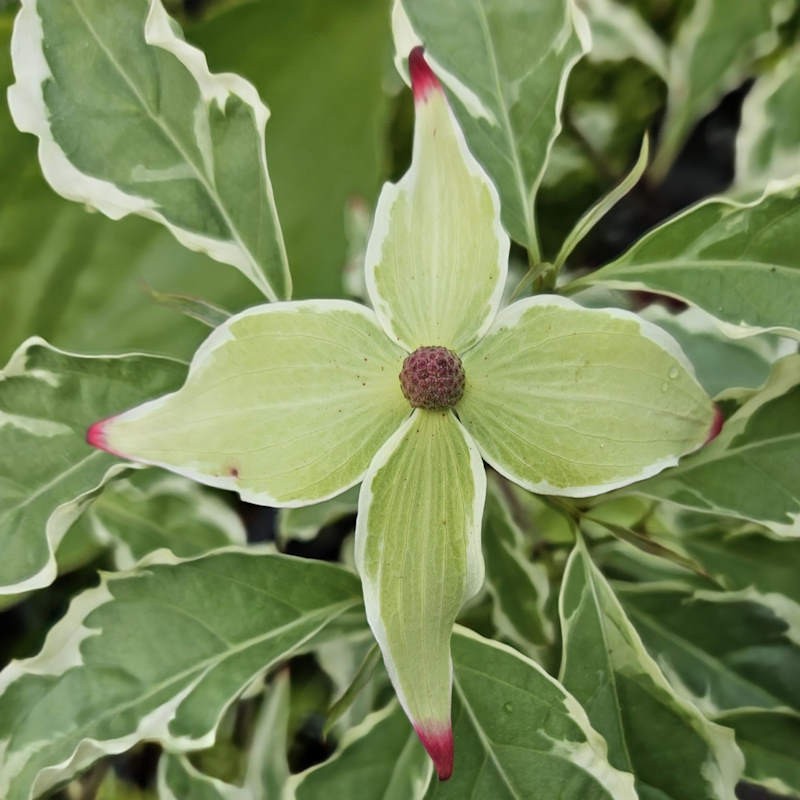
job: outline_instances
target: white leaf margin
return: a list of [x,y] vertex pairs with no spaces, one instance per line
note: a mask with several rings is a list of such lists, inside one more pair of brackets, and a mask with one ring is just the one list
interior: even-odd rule
[[[50,514],[46,523],[45,532],[49,555],[46,563],[37,571],[26,578],[13,584],[0,585],[0,595],[12,595],[47,587],[57,578],[56,550],[71,526],[89,506],[106,484],[132,470],[142,469],[143,465],[125,461],[110,466],[96,485],[71,500],[56,506]],[[33,336],[24,341],[12,354],[7,364],[0,372],[0,384],[4,379],[24,375],[52,386],[58,386],[58,375],[44,370],[26,370],[28,350],[35,346],[40,346],[57,353],[70,357],[91,360],[122,360],[133,357],[157,358],[183,365],[181,360],[137,352],[117,355],[88,355],[78,354],[55,347],[41,337]],[[98,451],[89,453],[84,460],[100,458],[102,454]],[[5,424],[4,417],[0,417],[0,428]]]
[[[541,294],[514,302],[499,313],[486,337],[504,328],[513,328],[530,308],[548,306],[595,314],[604,314],[613,318],[633,322],[637,325],[641,336],[649,340],[675,359],[702,391],[693,366],[675,339],[663,329],[632,312],[614,307],[602,308],[587,308],[568,298],[558,295]],[[518,485],[536,494],[582,498],[595,496],[627,486],[658,474],[665,469],[677,465],[681,457],[702,447],[704,442],[699,442],[694,449],[683,454],[666,456],[644,467],[639,473],[598,485],[555,486],[546,481],[532,482],[516,474],[485,451],[476,440],[476,445],[481,452],[483,459],[499,473]]]
[[[582,743],[554,741],[551,755],[565,759],[580,767],[595,779],[609,794],[615,800],[640,800],[634,786],[634,778],[632,774],[613,767],[607,759],[608,751],[606,740],[592,726],[586,711],[580,704],[556,678],[551,675],[538,663],[503,642],[488,639],[473,631],[457,624],[454,629],[454,635],[477,642],[492,649],[499,651],[520,661],[559,690],[565,712],[577,724],[586,739]],[[472,726],[480,723],[468,712]],[[455,684],[457,693],[461,696],[462,692],[456,679]]]
[[[38,0],[22,0],[21,8],[16,18],[11,41],[12,60],[16,82],[7,89],[7,98],[13,121],[19,130],[34,134],[39,139],[38,154],[43,175],[52,188],[64,198],[94,207],[114,221],[132,213],[163,224],[182,245],[193,251],[203,253],[220,262],[235,266],[272,301],[280,299],[246,247],[188,230],[169,222],[151,200],[122,191],[112,182],[90,176],[75,167],[53,137],[42,89],[43,83],[53,77],[44,54],[44,34],[37,8]],[[252,84],[234,73],[210,73],[204,53],[176,35],[170,18],[160,0],[150,0],[144,31],[145,42],[170,52],[187,68],[197,83],[203,101],[209,106],[214,101],[223,109],[228,97],[235,94],[253,109],[261,145],[259,157],[265,175],[270,208],[282,258],[282,268],[287,289],[287,295],[291,295],[291,277],[267,166],[265,150],[265,129],[270,113]]]
[[[336,752],[330,758],[303,771],[292,775],[289,779],[285,791],[280,800],[296,800],[297,792],[302,786],[305,779],[311,774],[334,763],[342,757],[352,745],[371,735],[374,729],[397,710],[399,703],[395,700],[391,700],[386,706],[370,714],[357,725],[347,730],[340,742]],[[411,795],[407,800],[422,800],[433,775],[433,762],[427,757],[425,763],[425,768],[420,780],[416,781]],[[417,743],[417,735],[409,725],[407,743]]]
[[219,800],[256,800],[247,789],[227,783],[203,773],[194,767],[185,755],[163,752],[159,760],[157,774],[157,788],[159,800],[186,800],[186,798],[177,796],[169,784],[168,771],[171,761],[176,764],[195,784],[205,792],[213,792]]
[[[701,270],[710,262],[735,266],[743,262],[713,258],[693,259],[684,256],[656,261],[625,263],[631,260],[630,253],[651,240],[661,235],[665,229],[709,205],[727,206],[732,212],[754,208],[774,194],[790,194],[792,199],[800,197],[800,175],[790,178],[773,180],[755,197],[741,199],[734,196],[717,196],[706,198],[673,216],[643,236],[619,258],[586,277],[579,278],[569,285],[570,292],[589,285],[601,285],[613,289],[650,292],[655,290],[647,282],[627,280],[613,276],[606,278],[604,272],[613,268],[623,270],[628,267],[640,270],[654,265],[693,264]],[[800,338],[800,331],[785,326],[756,326],[742,321],[735,323],[720,319],[711,312],[679,293],[658,286],[657,293],[678,300],[707,313],[721,332],[729,338],[736,339],[745,338],[764,333],[773,333],[795,339]],[[779,270],[797,272],[797,268],[779,266]]]
[[[725,422],[719,435],[704,448],[702,452],[684,466],[688,470],[718,460],[723,460],[728,447],[746,428],[752,415],[763,405],[784,395],[800,382],[800,353],[782,357],[776,362],[766,384],[746,402]],[[798,509],[795,513],[787,512],[790,522],[783,523],[773,520],[758,519],[743,516],[739,510],[726,508],[705,498],[700,491],[692,487],[684,486],[686,490],[694,493],[709,509],[687,505],[683,507],[703,513],[712,514],[730,515],[740,519],[747,519],[768,528],[780,537],[795,538],[800,537],[800,498],[794,498]],[[659,493],[650,493],[646,484],[639,487],[631,487],[632,492],[659,500],[664,499]],[[677,506],[683,505],[675,500],[667,499],[670,504]],[[664,476],[665,481],[672,479],[672,475]],[[680,477],[680,473],[676,471],[675,476]]]
[[[659,666],[647,650],[634,625],[629,619],[615,593],[591,558],[581,536],[571,552],[564,570],[565,581],[570,571],[576,569],[575,563],[580,557],[584,560],[590,573],[598,575],[605,585],[614,610],[627,624],[627,632],[629,641],[642,669],[642,673],[651,679],[655,686],[672,696],[673,702],[685,715],[693,720],[693,728],[705,741],[709,749],[709,758],[702,768],[701,773],[715,797],[725,800],[734,796],[736,786],[744,770],[744,757],[735,742],[735,736],[731,730],[706,718],[697,706],[683,695],[676,692]],[[564,613],[564,592],[559,594],[558,607],[559,619],[565,642],[571,619]],[[559,681],[563,676],[567,662],[567,654],[564,648],[559,673]],[[589,579],[585,582],[594,599],[596,595],[595,587],[589,585]],[[600,612],[600,602],[593,602]]]
[[[142,740],[153,740],[170,752],[184,752],[208,748],[214,744],[217,730],[226,712],[254,680],[268,671],[270,664],[265,664],[258,673],[250,678],[222,705],[212,727],[198,736],[176,736],[170,733],[169,726],[182,702],[207,675],[202,670],[192,682],[162,705],[140,719],[137,729],[117,739],[99,740],[89,737],[81,739],[68,758],[39,771],[28,796],[35,798],[103,756],[121,754]],[[135,578],[130,572],[100,573],[100,585],[78,595],[71,603],[65,615],[51,628],[39,653],[27,659],[13,661],[0,672],[0,697],[13,682],[27,674],[42,675],[60,675],[69,669],[83,665],[80,646],[85,639],[98,635],[101,631],[85,627],[82,622],[96,609],[115,600],[108,587],[113,581]],[[229,546],[187,558],[179,558],[167,549],[156,550],[137,563],[135,570],[144,573],[150,565],[178,565],[226,553],[236,553],[251,557],[279,554],[273,545],[258,545],[249,547]],[[7,741],[0,741],[0,796],[5,796],[11,782],[35,752],[35,746],[6,759]],[[294,646],[292,652],[299,652],[329,621],[323,618],[316,628]],[[343,614],[352,604],[340,608]]]
[[[538,240],[535,233],[534,202],[545,175],[555,142],[563,130],[562,113],[569,76],[577,63],[592,50],[592,34],[588,18],[573,0],[564,0],[566,7],[565,27],[561,32],[566,38],[573,32],[577,38],[579,46],[573,58],[564,64],[558,85],[555,109],[555,124],[546,145],[541,167],[532,184],[519,194],[519,202],[525,204],[526,224],[531,241],[526,244],[534,251],[538,251]],[[426,59],[434,72],[464,107],[471,117],[485,120],[494,128],[499,128],[501,123],[475,92],[441,65],[433,54],[426,51]],[[409,86],[410,79],[405,58],[413,47],[424,44],[412,24],[400,0],[393,0],[391,19],[395,50],[394,62],[397,72]],[[538,252],[532,252],[539,259]],[[489,177],[490,182],[494,186],[493,180]],[[563,44],[557,41],[554,45]],[[517,166],[515,173],[520,172]]]

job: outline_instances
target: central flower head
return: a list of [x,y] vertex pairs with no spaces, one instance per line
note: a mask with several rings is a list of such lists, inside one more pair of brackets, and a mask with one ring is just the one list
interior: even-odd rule
[[465,374],[461,360],[457,354],[447,348],[439,346],[422,346],[405,358],[399,377],[403,394],[412,406],[432,410],[442,410],[455,406],[464,394]]

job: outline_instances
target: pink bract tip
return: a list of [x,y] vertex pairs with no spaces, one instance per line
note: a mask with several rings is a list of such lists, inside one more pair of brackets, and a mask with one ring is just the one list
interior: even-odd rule
[[714,412],[714,417],[706,439],[704,444],[707,444],[717,437],[722,429],[724,422],[724,417],[719,407],[715,405]]
[[414,729],[434,764],[439,780],[444,781],[450,778],[453,770],[454,752],[454,747],[452,729],[449,725],[445,726],[429,726],[425,727],[415,725]]
[[408,59],[408,64],[412,85],[412,89],[415,101],[420,102],[425,101],[432,91],[441,90],[441,85],[439,81],[432,71],[424,56],[424,48],[421,46],[416,46],[410,53]]
[[88,444],[96,448],[107,452],[118,457],[124,458],[125,456],[115,450],[108,444],[106,436],[105,426],[115,418],[110,417],[98,421],[92,424],[88,429],[86,435],[86,440]]

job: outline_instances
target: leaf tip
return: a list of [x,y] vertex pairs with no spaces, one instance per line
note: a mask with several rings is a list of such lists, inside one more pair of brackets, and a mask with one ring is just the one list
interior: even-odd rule
[[714,408],[714,416],[707,436],[703,445],[708,444],[718,436],[722,429],[724,422],[724,416],[719,406],[715,405]]
[[450,778],[453,770],[454,748],[452,728],[449,723],[443,724],[418,724],[413,727],[434,764],[439,780],[444,781]]
[[424,49],[421,45],[411,49],[408,59],[408,64],[414,98],[415,102],[425,102],[432,92],[441,90],[441,84],[431,69],[424,57]]

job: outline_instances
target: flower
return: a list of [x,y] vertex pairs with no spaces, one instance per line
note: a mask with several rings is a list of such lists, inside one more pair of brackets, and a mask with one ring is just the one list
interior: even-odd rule
[[373,310],[352,302],[332,300],[272,303],[239,313],[215,330],[195,354],[185,385],[176,392],[92,425],[88,442],[126,458],[162,466],[211,485],[237,490],[246,501],[278,506],[297,506],[325,500],[362,481],[356,530],[356,564],[362,580],[367,615],[397,695],[443,780],[453,769],[453,742],[450,714],[452,679],[449,640],[459,608],[481,588],[483,577],[480,532],[486,485],[484,460],[504,476],[534,492],[571,496],[595,495],[652,475],[703,443],[712,424],[713,408],[676,343],[657,327],[618,309],[590,310],[560,296],[535,296],[498,310],[506,276],[509,240],[500,223],[500,203],[494,186],[470,152],[439,82],[418,47],[408,58],[417,115],[411,168],[398,184],[383,186],[366,254],[366,283]]

